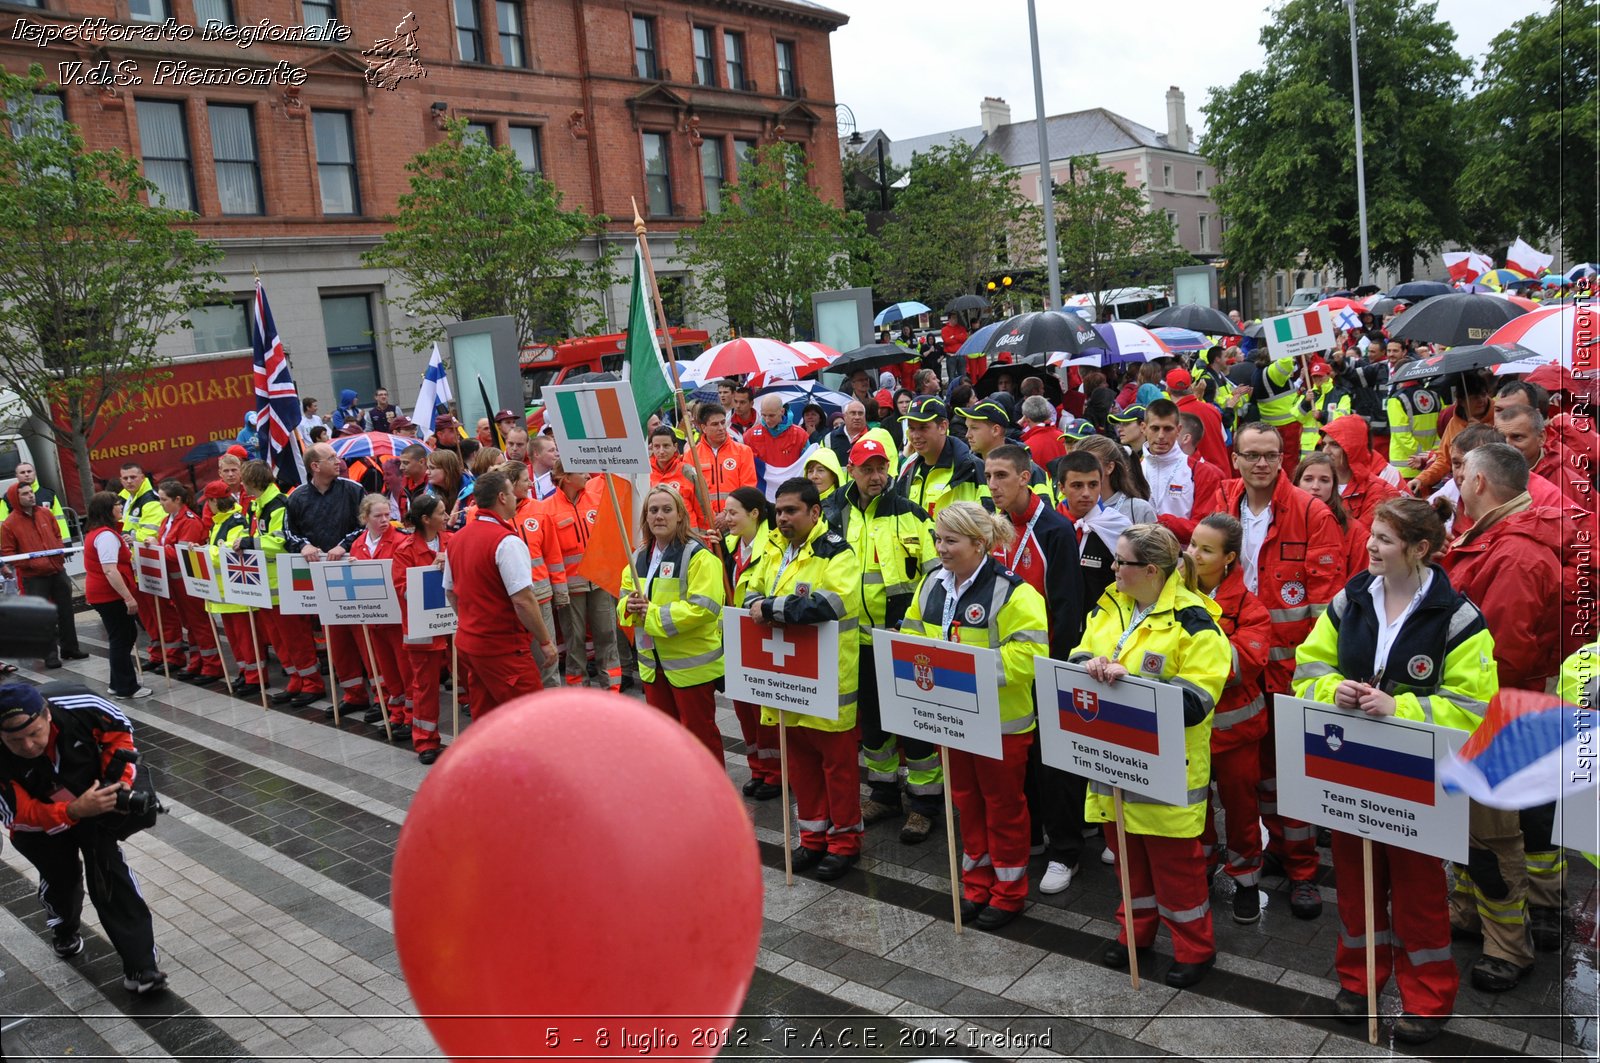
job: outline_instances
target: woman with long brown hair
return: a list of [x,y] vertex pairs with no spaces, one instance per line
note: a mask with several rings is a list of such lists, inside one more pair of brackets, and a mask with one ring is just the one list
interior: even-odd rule
[[1350,575],[1365,570],[1368,562],[1366,549],[1369,535],[1368,527],[1349,513],[1340,494],[1333,457],[1319,451],[1306,453],[1295,469],[1290,481],[1297,487],[1325,503],[1332,513],[1342,533],[1345,546],[1345,572]]

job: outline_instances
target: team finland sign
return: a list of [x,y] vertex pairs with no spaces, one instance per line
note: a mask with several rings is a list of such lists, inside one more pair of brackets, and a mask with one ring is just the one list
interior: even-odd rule
[[1278,764],[1279,808],[1281,815],[1398,847],[1463,863],[1467,857],[1468,798],[1445,791],[1439,780],[1438,764],[1468,739],[1466,732],[1396,717],[1378,717],[1277,694],[1273,713]]
[[1097,682],[1081,666],[1046,658],[1035,659],[1035,685],[1042,759],[1045,764],[1158,801],[1176,805],[1188,804],[1182,697],[1180,688],[1129,675],[1110,685]]
[[722,613],[726,670],[726,693],[729,699],[834,720],[839,716],[838,667],[839,625],[835,622],[816,625],[759,625],[743,610],[727,606]]
[[312,567],[312,577],[319,602],[320,615],[323,623],[332,625],[397,624],[401,621],[401,613],[392,574],[391,561],[386,559],[318,563]]
[[883,729],[893,733],[995,759],[1003,758],[997,679],[998,655],[994,650],[885,631],[876,631],[873,646]]

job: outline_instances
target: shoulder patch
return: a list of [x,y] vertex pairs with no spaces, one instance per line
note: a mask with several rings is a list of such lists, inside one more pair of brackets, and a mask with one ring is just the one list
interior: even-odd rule
[[1203,606],[1194,605],[1175,610],[1175,618],[1189,635],[1193,635],[1208,630],[1221,631],[1208,612]]

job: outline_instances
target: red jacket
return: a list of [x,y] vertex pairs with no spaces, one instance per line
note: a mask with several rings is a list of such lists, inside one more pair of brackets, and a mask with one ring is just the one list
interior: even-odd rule
[[675,455],[664,470],[652,458],[650,464],[650,482],[652,487],[663,485],[677,493],[684,501],[691,527],[705,531],[710,525],[701,510],[693,479],[687,473],[693,468],[682,455]]
[[[1204,426],[1204,434],[1195,452],[1219,470],[1228,470],[1232,468],[1229,459],[1227,439],[1220,413],[1216,407],[1192,395],[1185,395],[1175,401],[1181,413],[1189,413],[1199,417]],[[1198,484],[1196,497],[1199,498]]]
[[751,451],[756,460],[767,466],[782,468],[794,465],[809,446],[809,436],[801,426],[791,425],[776,434],[763,422],[759,421],[756,425],[744,433],[743,442]]
[[1560,670],[1562,610],[1552,607],[1549,590],[1560,585],[1563,577],[1555,546],[1561,541],[1561,514],[1553,508],[1531,507],[1500,519],[1480,534],[1469,533],[1458,540],[1439,561],[1455,588],[1477,604],[1493,637],[1500,686],[1542,691],[1547,678]]
[[1268,661],[1272,622],[1266,607],[1245,587],[1242,565],[1236,565],[1218,586],[1214,598],[1223,613],[1217,621],[1232,647],[1233,665],[1215,709],[1212,727],[1211,746],[1213,753],[1222,752],[1260,741],[1267,733],[1270,716],[1266,698],[1261,688],[1261,679]]
[[[447,531],[441,531],[438,539],[439,549],[436,553],[419,532],[402,536],[402,541],[395,551],[394,578],[403,618],[406,612],[407,569],[431,565],[448,550],[448,543],[451,533]],[[437,636],[425,643],[405,643],[405,649],[409,651],[422,651],[443,650],[449,648],[446,636]],[[404,618],[401,630],[405,630]]]
[[1400,496],[1399,489],[1378,477],[1376,472],[1385,463],[1370,449],[1370,430],[1365,418],[1358,415],[1344,415],[1334,419],[1322,430],[1322,435],[1337,444],[1345,454],[1353,476],[1341,494],[1344,506],[1351,516],[1370,526],[1372,512],[1384,501]]
[[[42,506],[36,505],[27,514],[17,505],[0,526],[0,555],[5,555],[62,549],[63,545],[54,513]],[[17,571],[25,580],[30,577],[43,578],[65,570],[64,555],[57,554],[51,556],[18,561],[14,563]]]
[[479,511],[462,531],[454,535],[447,555],[453,593],[461,605],[457,644],[459,653],[505,654],[509,646],[527,646],[528,635],[504,586],[494,556],[501,541],[518,533],[494,513]]
[[176,545],[178,543],[207,543],[205,526],[200,516],[188,509],[184,509],[166,519],[158,532],[157,541],[162,547],[165,558],[169,583],[182,588],[182,571]]
[[1063,444],[1060,430],[1053,425],[1030,425],[1022,431],[1021,442],[1030,451],[1033,461],[1048,471],[1050,462],[1065,455],[1066,451]]
[[1371,532],[1368,525],[1352,517],[1349,521],[1349,527],[1343,532],[1345,549],[1345,581],[1368,569],[1370,562],[1367,547]]

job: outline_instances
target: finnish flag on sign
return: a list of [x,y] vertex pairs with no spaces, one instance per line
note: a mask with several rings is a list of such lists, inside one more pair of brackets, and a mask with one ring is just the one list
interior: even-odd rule
[[319,613],[324,623],[339,625],[378,624],[398,624],[402,616],[389,559],[324,562],[310,567],[319,602]]

